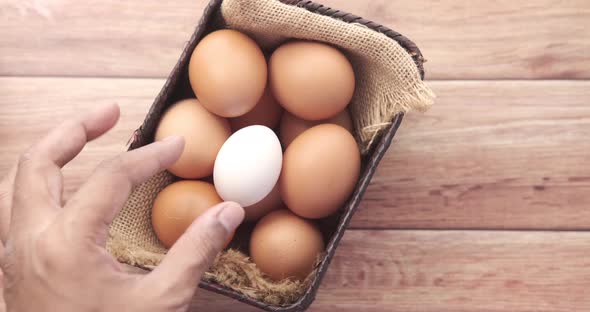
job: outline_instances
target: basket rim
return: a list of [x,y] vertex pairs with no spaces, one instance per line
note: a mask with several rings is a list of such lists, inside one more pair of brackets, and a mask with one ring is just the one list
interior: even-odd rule
[[425,75],[423,63],[427,62],[417,45],[411,40],[398,32],[395,31],[390,28],[375,22],[353,14],[340,10],[328,7],[314,1],[302,0],[278,0],[283,3],[303,8],[313,13],[334,18],[349,23],[356,24],[360,24],[370,29],[383,34],[399,43],[408,53],[412,58],[418,69],[421,77],[423,80]]
[[[234,299],[267,311],[278,312],[294,312],[306,310],[314,301],[317,291],[326,272],[342,237],[351,219],[358,207],[358,203],[362,197],[381,159],[391,144],[394,136],[403,119],[404,114],[399,114],[393,118],[390,126],[383,133],[380,140],[368,155],[366,168],[362,174],[355,191],[347,204],[348,208],[343,213],[336,232],[326,247],[326,254],[318,269],[318,272],[301,298],[292,304],[281,306],[276,306],[263,303],[250,298],[236,291],[222,286],[216,283],[201,280],[199,287]],[[185,46],[178,61],[172,70],[163,87],[155,99],[141,126],[134,132],[129,144],[129,151],[150,143],[151,134],[165,108],[165,103],[170,96],[171,92],[177,85],[181,75],[182,69],[186,66],[192,50],[204,35],[206,28],[213,16],[219,9],[223,0],[211,0],[204,9],[203,14],[190,39]],[[313,13],[323,15],[349,23],[356,23],[364,25],[370,29],[383,34],[399,43],[412,58],[419,71],[421,78],[424,79],[424,70],[423,65],[425,61],[420,50],[411,40],[399,33],[389,28],[364,18],[311,1],[303,0],[277,0],[282,3],[303,8]]]
[[[313,302],[326,272],[342,237],[351,219],[358,207],[353,208],[344,212],[338,228],[327,247],[325,256],[319,267],[316,275],[302,297],[294,303],[284,306],[275,306],[256,301],[234,291],[212,282],[202,281],[200,287],[229,297],[248,304],[268,311],[279,312],[294,312],[306,310]],[[283,3],[303,8],[313,13],[323,15],[349,23],[356,23],[364,25],[370,29],[383,34],[399,43],[412,58],[419,71],[420,77],[424,80],[424,71],[423,64],[425,60],[420,50],[413,41],[399,33],[385,26],[344,11],[334,9],[312,1],[302,0],[278,0]],[[352,196],[361,198],[373,175],[379,162],[389,147],[405,115],[399,114],[392,119],[392,124],[385,132],[368,160],[367,171],[359,182],[357,187],[360,191]],[[224,0],[214,0],[212,2],[220,2]],[[349,201],[355,201],[352,197]]]

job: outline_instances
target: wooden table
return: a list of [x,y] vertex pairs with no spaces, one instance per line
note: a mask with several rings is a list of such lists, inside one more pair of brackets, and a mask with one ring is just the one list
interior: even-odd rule
[[[328,0],[324,3],[383,23],[415,40],[429,60],[426,66],[428,82],[439,96],[435,107],[426,114],[411,113],[405,120],[364,199],[364,203],[345,236],[311,311],[590,311],[590,201],[590,3],[586,0],[474,1]],[[100,160],[122,151],[132,131],[138,126],[189,37],[205,4],[205,0],[27,0],[0,0],[0,172],[4,173],[20,152],[59,121],[103,103],[116,102],[122,106],[122,119],[114,131],[88,146],[80,156],[65,168],[66,195],[72,194]],[[195,298],[195,311],[249,310],[248,307],[203,291]]]

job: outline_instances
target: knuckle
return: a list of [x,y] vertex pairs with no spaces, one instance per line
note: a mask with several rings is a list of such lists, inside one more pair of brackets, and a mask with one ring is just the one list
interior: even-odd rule
[[40,154],[37,147],[33,146],[29,148],[19,156],[17,167],[17,171],[29,171],[38,173],[47,170],[49,164]]
[[121,176],[128,176],[131,169],[129,163],[125,161],[123,156],[119,155],[108,160],[102,162],[99,166],[100,170],[109,175],[116,176],[116,177]]
[[29,165],[34,161],[36,153],[36,149],[34,146],[30,147],[26,150],[26,151],[21,154],[18,160],[18,167],[20,168],[25,167]]
[[45,258],[49,258],[54,256],[53,253],[53,246],[52,242],[48,239],[46,235],[43,235],[36,240],[35,249],[36,247],[36,253],[40,256]]
[[60,247],[51,240],[49,235],[43,235],[36,240],[35,249],[36,259],[43,268],[51,270],[54,270],[64,265],[68,266],[69,265],[62,260],[64,260],[62,256],[64,254],[60,251]]

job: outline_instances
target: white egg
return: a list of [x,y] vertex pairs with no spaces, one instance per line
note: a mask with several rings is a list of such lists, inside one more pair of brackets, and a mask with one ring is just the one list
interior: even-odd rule
[[219,195],[223,200],[236,202],[244,207],[252,205],[265,198],[271,191],[277,182],[281,171],[282,163],[282,151],[279,139],[270,128],[258,124],[240,129],[229,137],[218,152],[215,162],[213,175],[215,187]]

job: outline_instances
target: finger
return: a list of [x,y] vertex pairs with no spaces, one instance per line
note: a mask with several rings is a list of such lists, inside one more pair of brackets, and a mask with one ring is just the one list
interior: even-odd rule
[[146,284],[161,285],[162,291],[175,293],[189,291],[186,295],[191,296],[204,272],[210,267],[215,257],[223,248],[229,238],[244,218],[244,209],[236,203],[230,202],[225,202],[210,209],[194,221],[186,231],[171,248],[162,262],[154,271],[145,277]]
[[114,126],[119,116],[119,107],[114,104],[102,107],[71,121],[65,122],[50,132],[40,141],[21,156],[18,163],[13,190],[13,206],[17,207],[11,213],[11,225],[27,231],[28,224],[37,224],[47,219],[48,215],[55,211],[47,207],[58,208],[61,204],[61,198],[62,180],[60,168],[77,155],[88,141],[96,138]]
[[16,164],[10,170],[6,177],[0,182],[0,238],[2,242],[6,241],[10,223],[12,202],[12,193],[16,171]]
[[180,156],[184,147],[184,138],[174,136],[162,141],[158,141],[140,148],[123,154],[109,161],[103,162],[95,171],[89,179],[70,200],[64,208],[64,214],[75,230],[84,237],[91,237],[102,245],[105,241],[108,226],[126,201],[133,187],[143,182],[155,174],[171,166]]
[[118,121],[120,114],[119,106],[115,104],[110,104],[99,108],[77,118],[63,123],[52,131],[33,148],[39,156],[51,160],[57,167],[62,167],[79,154],[87,142],[95,139],[110,130]]

